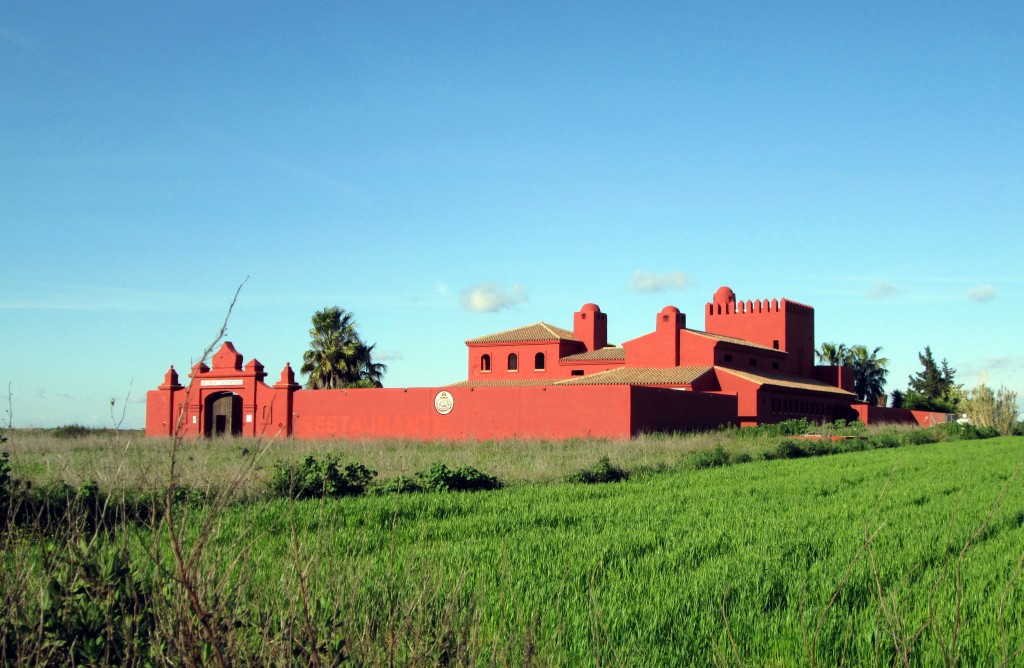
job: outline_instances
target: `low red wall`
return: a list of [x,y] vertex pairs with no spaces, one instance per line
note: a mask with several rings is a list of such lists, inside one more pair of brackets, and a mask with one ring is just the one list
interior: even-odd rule
[[[458,440],[520,437],[547,439],[563,439],[577,437],[629,438],[630,434],[630,386],[584,386],[550,387],[511,387],[301,390],[294,393],[292,433],[297,438],[396,438]],[[442,390],[452,395],[453,407],[448,414],[440,414],[435,407],[435,398]]]
[[632,389],[632,434],[636,435],[644,432],[691,431],[716,428],[723,425],[737,425],[737,396],[703,393],[666,388],[635,386]]
[[947,414],[939,412],[910,410],[901,408],[883,407],[864,404],[854,404],[851,408],[857,412],[859,420],[865,424],[916,424],[920,426],[927,427],[948,422]]

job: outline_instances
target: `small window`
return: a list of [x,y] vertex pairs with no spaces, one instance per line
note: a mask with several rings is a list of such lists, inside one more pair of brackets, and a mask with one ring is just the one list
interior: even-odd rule
[[518,357],[516,353],[511,353],[508,357],[508,371],[518,371]]
[[749,362],[750,364],[750,366],[757,366],[757,362],[756,358],[750,358]]
[[489,354],[485,354],[481,356],[480,370],[483,372],[491,372],[491,360]]
[[775,349],[779,349],[780,345],[779,344],[779,340],[773,340],[773,348]]
[[543,352],[539,352],[535,354],[535,367],[534,367],[536,371],[543,371],[545,368],[545,356]]
[[574,376],[584,376],[584,371],[581,369],[575,369],[571,371],[571,375]]
[[725,354],[724,357],[724,361],[727,362],[732,362],[732,355],[730,354]]

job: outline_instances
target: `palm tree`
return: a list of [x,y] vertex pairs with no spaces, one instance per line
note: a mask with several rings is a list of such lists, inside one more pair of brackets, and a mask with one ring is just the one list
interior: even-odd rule
[[882,347],[876,347],[870,353],[865,345],[856,345],[849,348],[849,357],[847,365],[853,367],[854,379],[854,390],[860,400],[873,404],[877,402],[879,396],[884,394],[884,388],[888,372],[886,368],[889,359],[877,356]]
[[354,314],[335,306],[315,312],[312,321],[310,349],[304,353],[301,372],[309,375],[306,385],[307,389],[334,389],[350,387],[382,387],[381,381],[387,369],[386,365],[372,361],[373,345],[367,346],[358,335]]
[[823,342],[819,350],[815,350],[815,354],[819,362],[823,363],[828,366],[848,366],[850,362],[850,350],[844,343],[835,343]]

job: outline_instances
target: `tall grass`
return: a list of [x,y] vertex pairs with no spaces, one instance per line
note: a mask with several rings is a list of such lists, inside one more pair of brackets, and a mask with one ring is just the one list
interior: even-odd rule
[[[790,435],[770,426],[761,429],[727,430],[686,434],[645,434],[633,439],[611,440],[572,439],[563,441],[516,439],[477,442],[409,441],[394,439],[323,440],[276,439],[269,442],[245,438],[192,439],[146,438],[138,431],[92,431],[76,438],[59,438],[53,430],[12,430],[11,459],[21,478],[38,485],[59,479],[76,487],[92,479],[106,490],[164,489],[173,448],[177,480],[184,487],[212,491],[225,488],[242,477],[240,492],[251,496],[265,489],[276,461],[298,463],[308,456],[336,456],[342,461],[356,461],[379,472],[378,480],[413,475],[439,461],[454,466],[471,466],[487,472],[509,484],[557,482],[605,457],[631,472],[679,467],[695,452],[710,452],[720,445],[732,459],[757,458]],[[866,436],[894,436],[919,430],[907,427],[871,426],[861,432]]]
[[[1020,663],[1024,623],[1020,570],[1024,544],[1024,490],[1011,473],[1023,455],[1018,437],[699,469],[684,468],[610,485],[524,484],[494,492],[430,494],[300,501],[261,499],[215,506],[185,497],[171,507],[178,537],[169,535],[162,520],[45,532],[27,528],[4,532],[0,589],[5,663],[193,664],[230,663],[325,665],[344,660],[354,665],[695,665],[743,663],[757,665],[1014,665]],[[85,648],[58,629],[93,629],[110,640]],[[189,564],[185,579],[176,564],[176,548]]]

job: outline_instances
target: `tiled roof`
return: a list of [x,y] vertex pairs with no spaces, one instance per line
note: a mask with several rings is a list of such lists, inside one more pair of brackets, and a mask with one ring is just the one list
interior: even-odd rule
[[686,331],[705,337],[746,347],[777,352],[784,352],[777,349],[765,346],[742,339],[723,335],[696,330],[687,329]]
[[712,367],[677,367],[667,368],[627,367],[614,369],[597,373],[587,376],[575,377],[557,382],[556,385],[590,385],[613,384],[654,385],[688,385],[710,371]]
[[466,344],[524,342],[547,341],[557,341],[561,340],[576,341],[573,332],[541,322],[534,324],[479,337],[468,340]]
[[783,375],[745,372],[723,367],[716,367],[716,371],[724,372],[749,381],[762,385],[830,393],[853,398],[854,394],[835,386],[817,380]]
[[560,363],[576,362],[625,360],[625,349],[621,347],[609,346],[601,349],[574,354],[561,358]]
[[550,380],[522,380],[515,379],[511,380],[481,381],[462,381],[445,386],[445,387],[458,388],[488,387],[514,387],[537,386],[547,386],[555,384],[558,381]]

